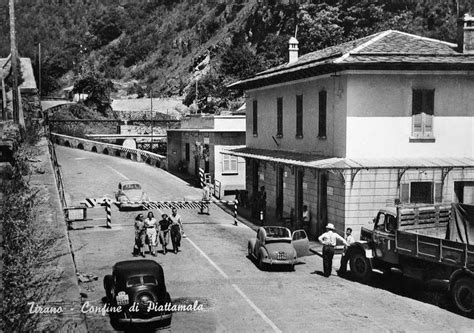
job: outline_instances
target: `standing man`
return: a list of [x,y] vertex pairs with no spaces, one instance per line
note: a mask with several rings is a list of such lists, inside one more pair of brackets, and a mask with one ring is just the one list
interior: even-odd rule
[[172,209],[172,214],[169,218],[173,221],[172,222],[176,224],[176,223],[179,224],[181,232],[182,237],[186,237],[184,233],[183,224],[182,225],[182,220],[181,216],[177,213],[177,209],[178,208],[174,207]]
[[203,187],[202,197],[201,210],[201,214],[204,214],[204,206],[206,209],[206,214],[209,215],[210,203],[211,196],[210,195],[210,190],[208,185],[207,185]]
[[326,232],[319,236],[318,240],[324,245],[322,254],[323,258],[324,276],[328,278],[331,274],[332,268],[332,262],[335,250],[336,243],[338,239],[344,243],[347,247],[349,245],[346,240],[335,232],[334,224],[328,223],[326,227]]
[[[339,270],[336,272],[339,274],[343,274],[347,272],[347,264],[349,260],[350,257],[348,253],[348,248],[346,245],[344,248],[344,252],[341,258],[341,264]],[[347,228],[346,231],[345,239],[349,246],[356,241],[352,235],[352,228]]]

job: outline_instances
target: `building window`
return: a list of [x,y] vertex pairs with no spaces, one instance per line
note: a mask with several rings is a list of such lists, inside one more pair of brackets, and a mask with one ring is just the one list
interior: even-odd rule
[[319,94],[319,118],[318,127],[319,125],[318,137],[322,138],[326,138],[326,124],[327,104],[327,92],[325,91],[320,91]]
[[258,135],[258,107],[257,100],[254,100],[253,103],[253,135],[256,136]]
[[223,169],[222,173],[225,174],[237,174],[238,172],[238,160],[236,156],[226,155],[224,153],[223,158]]
[[438,203],[442,202],[442,183],[424,182],[410,182],[412,183],[401,184],[401,192],[400,194],[402,203]]
[[190,145],[191,144],[187,143],[185,145],[185,158],[186,162],[189,162],[190,160]]
[[303,137],[303,95],[297,95],[296,98],[296,136],[299,137]]
[[412,138],[433,138],[433,127],[434,105],[434,90],[422,89],[413,89],[412,104]]
[[283,136],[283,99],[284,98],[281,97],[277,98],[277,136]]

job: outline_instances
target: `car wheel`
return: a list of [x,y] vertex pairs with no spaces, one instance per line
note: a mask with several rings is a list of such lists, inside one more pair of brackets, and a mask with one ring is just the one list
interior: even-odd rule
[[474,315],[474,279],[466,277],[462,277],[455,281],[454,286],[452,290],[452,294],[456,307],[465,314],[470,316]]
[[252,258],[252,250],[250,244],[248,246],[248,257],[251,258]]
[[293,272],[295,271],[295,264],[290,264],[289,269],[292,273]]
[[265,268],[265,263],[263,261],[263,256],[260,254],[258,257],[258,266],[260,270],[264,271],[266,267]]
[[108,301],[112,301],[113,297],[112,293],[113,281],[113,277],[110,275],[106,275],[104,278],[104,287]]
[[365,282],[370,279],[370,275],[372,270],[370,262],[365,256],[364,254],[360,252],[356,252],[351,255],[350,262],[350,266],[351,272],[358,281]]

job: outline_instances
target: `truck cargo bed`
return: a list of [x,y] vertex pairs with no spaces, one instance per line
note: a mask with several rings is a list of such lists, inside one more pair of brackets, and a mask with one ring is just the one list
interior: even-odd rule
[[400,255],[404,255],[457,267],[464,267],[474,269],[474,245],[470,245],[421,234],[410,231],[396,231],[395,246],[396,250]]

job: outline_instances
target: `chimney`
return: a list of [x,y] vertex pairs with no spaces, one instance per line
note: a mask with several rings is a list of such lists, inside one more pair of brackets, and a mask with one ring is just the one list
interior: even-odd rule
[[469,54],[474,54],[474,18],[467,13],[462,18],[458,20],[458,52]]
[[298,59],[298,50],[299,52],[298,45],[298,41],[295,37],[291,37],[289,41],[289,63],[292,63],[297,61]]

